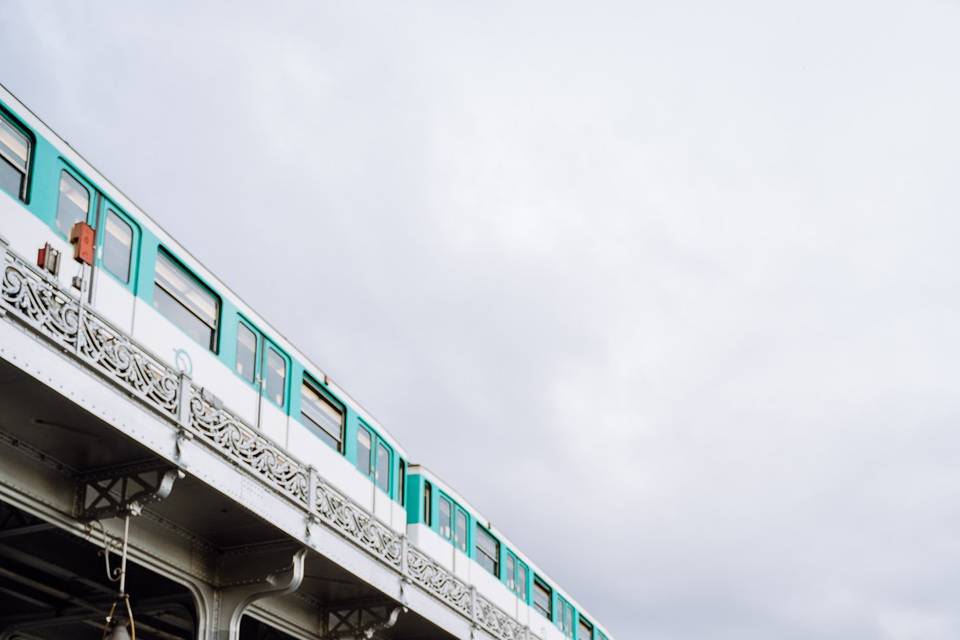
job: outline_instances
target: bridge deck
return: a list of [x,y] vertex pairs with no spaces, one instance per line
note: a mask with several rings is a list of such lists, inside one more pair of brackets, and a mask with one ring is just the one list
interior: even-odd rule
[[235,637],[237,624],[222,621],[222,591],[261,581],[267,573],[289,564],[296,548],[309,548],[306,573],[294,595],[257,602],[248,610],[297,637],[318,637],[344,621],[346,613],[400,606],[405,610],[380,636],[394,638],[486,637],[507,640],[536,638],[530,631],[435,562],[431,558],[324,480],[323,471],[304,464],[216,402],[215,390],[204,390],[80,303],[0,242],[4,270],[0,297],[0,497],[6,504],[96,542],[118,534],[116,520],[106,522],[105,533],[79,522],[78,489],[104,478],[129,477],[175,467],[185,472],[167,499],[150,506],[134,523],[133,557],[145,566],[188,586],[197,601],[199,637]]

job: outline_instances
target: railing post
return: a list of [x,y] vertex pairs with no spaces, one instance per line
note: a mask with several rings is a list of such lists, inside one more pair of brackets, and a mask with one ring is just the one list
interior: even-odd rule
[[311,533],[311,526],[319,523],[319,516],[317,510],[317,496],[318,474],[316,468],[312,465],[307,465],[308,484],[307,491],[307,508],[306,535],[309,540]]
[[85,318],[86,278],[85,280],[86,266],[81,263],[80,288],[80,292],[78,298],[77,323],[77,331],[75,341],[75,347],[74,352],[77,356],[81,356],[81,337],[83,333],[83,326]]
[[[8,241],[0,234],[0,254],[3,254],[0,257],[0,264],[4,265],[6,264],[6,260],[8,248]],[[4,307],[0,306],[0,318],[6,317],[7,311]]]
[[477,591],[475,586],[471,585],[470,587],[471,601],[471,615],[473,626],[475,628],[479,627],[479,614],[477,596]]
[[188,429],[190,425],[190,412],[191,378],[187,373],[181,372],[179,376],[178,403],[178,424],[183,429]]
[[401,534],[400,537],[401,550],[400,567],[399,600],[405,611],[407,605],[406,586],[410,581],[408,575],[409,575],[408,558],[408,540],[405,534]]
[[190,421],[191,379],[189,375],[181,371],[179,378],[177,416],[178,428],[175,445],[176,449],[176,456],[181,465],[185,466],[183,459],[185,442],[189,441],[193,439],[193,433],[190,429]]

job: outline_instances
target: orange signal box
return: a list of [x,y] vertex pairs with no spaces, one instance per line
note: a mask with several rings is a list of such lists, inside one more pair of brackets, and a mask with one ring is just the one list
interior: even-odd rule
[[95,249],[95,232],[94,228],[85,222],[81,221],[74,224],[70,233],[70,242],[74,248],[74,260],[92,266],[94,261]]

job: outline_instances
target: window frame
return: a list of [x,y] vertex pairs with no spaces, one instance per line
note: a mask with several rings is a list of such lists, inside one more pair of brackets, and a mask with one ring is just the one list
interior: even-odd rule
[[[554,593],[553,589],[545,580],[535,573],[533,575],[533,587],[531,597],[531,602],[534,609],[550,621],[554,622]],[[540,587],[540,593],[546,593],[549,610],[545,612],[540,606],[540,604],[537,600],[536,595]]]
[[[234,350],[234,373],[252,387],[259,393],[260,361],[262,352],[261,333],[254,325],[245,319],[242,315],[238,315],[236,338],[236,342]],[[250,332],[254,338],[253,369],[253,380],[248,379],[237,370],[241,327]]]
[[210,344],[205,347],[214,354],[219,354],[223,319],[223,302],[220,296],[191,270],[162,245],[157,248],[156,260],[165,259],[178,269],[199,288],[209,294],[216,303],[215,326],[211,327],[208,323],[158,281],[158,270],[154,264],[153,283],[154,289],[152,305],[160,314],[175,326],[193,339],[190,334],[162,312],[156,305],[156,289],[159,289],[187,312],[192,315],[207,327],[212,329]]
[[[331,439],[337,442],[336,446],[331,445],[325,438],[317,434],[321,441],[335,449],[338,453],[346,452],[347,424],[347,413],[345,405],[337,400],[323,388],[323,387],[315,378],[304,371],[301,377],[299,404],[299,422],[311,430],[321,432]],[[340,413],[340,434],[338,439],[331,434],[320,424],[308,416],[304,409],[304,387],[311,389],[321,400],[327,403]]]
[[[140,251],[140,244],[141,232],[138,224],[127,214],[108,198],[104,196],[101,200],[101,210],[97,226],[102,228],[97,230],[99,236],[98,255],[98,264],[101,269],[126,288],[130,290],[135,290],[138,279],[138,270]],[[106,259],[107,223],[112,215],[131,230],[131,243],[128,258],[128,273],[126,281],[122,279],[114,271],[107,266]]]
[[[374,466],[373,459],[373,454],[376,444],[376,439],[372,431],[365,424],[359,424],[356,433],[355,467],[361,474],[368,478],[372,475]],[[360,436],[365,433],[370,443],[367,445],[366,468],[365,472],[360,466],[361,459],[360,452]]]
[[[392,472],[393,466],[393,458],[394,454],[393,449],[382,437],[376,434],[375,443],[375,453],[373,457],[374,469],[372,477],[375,486],[390,497],[393,484],[393,476]],[[387,479],[385,488],[381,486],[379,480],[380,467],[379,462],[379,456],[381,448],[387,452],[387,463],[386,467]]]
[[[557,625],[565,636],[572,639],[574,637],[576,626],[576,611],[571,603],[562,596],[557,594],[559,614],[556,621]],[[570,628],[566,628],[567,619],[566,614],[569,613]]]
[[[96,195],[98,192],[89,181],[82,177],[80,173],[64,163],[61,163],[57,181],[57,196],[54,214],[53,226],[56,233],[60,234],[64,239],[68,239],[73,224],[66,230],[61,229],[60,223],[61,202],[63,195],[61,187],[63,181],[63,177],[67,176],[73,180],[85,190],[87,194],[87,208],[82,218],[77,221],[89,222],[96,202]],[[175,263],[180,264],[178,260],[174,259]]]
[[[455,504],[453,500],[443,492],[441,492],[438,499],[438,520],[437,518],[438,525],[437,530],[441,537],[453,544],[454,542],[454,522]],[[448,511],[447,522],[443,522],[443,506],[448,505]],[[446,525],[448,532],[446,535],[444,532],[444,525]]]
[[23,135],[26,140],[27,146],[25,165],[22,171],[15,163],[13,159],[8,157],[0,149],[0,161],[5,162],[22,175],[19,191],[15,197],[24,204],[29,204],[30,200],[29,196],[36,145],[36,135],[15,116],[4,108],[0,107],[0,118],[9,124],[11,128]]
[[[595,628],[593,624],[578,611],[577,614],[577,622],[576,626],[577,632],[577,640],[593,640],[594,632]],[[585,637],[581,636],[581,632],[585,628],[589,628],[590,635]]]
[[[453,531],[453,537],[452,541],[455,548],[465,554],[469,553],[470,545],[470,525],[471,519],[469,513],[462,507],[455,503],[452,527]],[[464,533],[463,546],[461,547],[459,538],[458,519],[462,515],[464,519]]]
[[[529,574],[529,568],[527,564],[511,551],[507,548],[506,552],[507,558],[507,567],[512,561],[513,565],[512,575],[505,577],[505,581],[508,587],[514,594],[525,602],[527,601],[527,595],[528,591],[526,582]],[[518,579],[521,567],[523,568],[524,578],[522,582]],[[517,591],[519,587],[522,591]]]
[[[263,385],[261,389],[261,395],[277,407],[285,412],[289,404],[289,391],[291,375],[291,360],[284,350],[277,345],[269,338],[265,335],[261,333],[262,352],[260,366],[260,377],[263,381]],[[273,397],[267,394],[267,377],[268,373],[267,360],[271,351],[279,355],[284,364],[283,393],[283,402],[278,405]]]
[[407,479],[406,475],[407,471],[406,465],[406,461],[398,455],[398,469],[397,480],[396,501],[406,510],[406,502]]
[[433,524],[433,496],[432,483],[428,480],[424,479],[423,502],[423,515],[422,520],[425,525],[432,528]]
[[[475,527],[475,531],[473,548],[475,551],[474,560],[486,571],[497,578],[501,578],[502,570],[500,558],[502,550],[502,543],[495,535],[484,527],[478,522]],[[494,559],[482,549],[480,540],[493,540],[496,556]],[[493,571],[482,562],[479,559],[481,555],[485,558],[493,560]]]

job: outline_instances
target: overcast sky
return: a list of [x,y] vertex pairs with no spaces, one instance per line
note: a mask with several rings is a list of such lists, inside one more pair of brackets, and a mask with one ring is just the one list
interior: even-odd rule
[[0,80],[371,410],[422,461],[459,489],[620,639],[955,639],[960,637],[960,343],[959,174],[960,135],[960,5],[956,1],[656,2],[410,2],[128,3],[0,0]]

